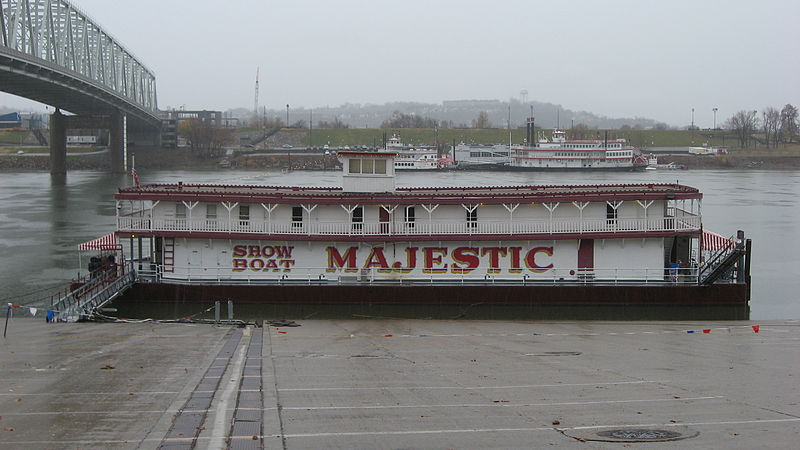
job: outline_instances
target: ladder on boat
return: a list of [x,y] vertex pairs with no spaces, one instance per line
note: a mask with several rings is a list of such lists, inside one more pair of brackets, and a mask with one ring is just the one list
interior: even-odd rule
[[710,258],[700,270],[698,280],[700,284],[707,285],[712,284],[727,274],[742,258],[746,254],[746,250],[742,242],[738,242],[732,237],[728,244],[717,253]]
[[134,284],[137,276],[132,262],[111,269],[100,269],[88,277],[80,281],[78,286],[62,296],[53,304],[52,308],[55,312],[55,320],[73,322],[93,315],[95,311],[123,293]]

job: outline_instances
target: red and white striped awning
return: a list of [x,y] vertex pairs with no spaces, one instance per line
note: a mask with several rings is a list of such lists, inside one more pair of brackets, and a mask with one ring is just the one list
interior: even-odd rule
[[736,242],[728,238],[719,234],[709,231],[703,229],[702,240],[702,249],[706,251],[714,251],[721,250],[725,248],[733,247]]
[[109,233],[109,234],[93,240],[85,242],[79,245],[79,250],[89,250],[112,251],[122,250],[122,247],[118,240],[116,233]]

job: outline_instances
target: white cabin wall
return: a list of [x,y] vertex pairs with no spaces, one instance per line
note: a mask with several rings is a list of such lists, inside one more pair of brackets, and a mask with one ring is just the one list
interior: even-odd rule
[[[594,266],[597,279],[612,279],[618,277],[628,279],[637,279],[662,280],[664,267],[663,259],[664,251],[664,238],[630,238],[628,239],[596,239],[594,246]],[[615,269],[619,269],[619,275],[615,274]]]

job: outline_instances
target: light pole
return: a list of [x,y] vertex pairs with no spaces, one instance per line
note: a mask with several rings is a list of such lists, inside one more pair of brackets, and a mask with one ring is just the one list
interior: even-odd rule
[[286,126],[288,129],[289,125],[289,104],[286,104]]
[[714,130],[716,130],[716,114],[719,108],[715,107],[713,108],[712,108],[714,120],[713,118],[714,127]]
[[692,108],[691,111],[692,111],[691,130],[691,135],[692,145],[694,145],[694,128],[695,130],[694,121],[694,116],[695,108]]

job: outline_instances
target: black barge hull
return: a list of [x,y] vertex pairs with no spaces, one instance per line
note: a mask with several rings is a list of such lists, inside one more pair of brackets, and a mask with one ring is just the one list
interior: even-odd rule
[[629,305],[672,306],[747,306],[749,298],[748,284],[742,283],[713,284],[708,286],[691,284],[655,285],[476,285],[243,285],[137,283],[125,292],[115,303],[202,303],[231,300],[237,303],[266,304],[369,305],[458,305],[563,306],[575,305],[592,306],[625,306]]

